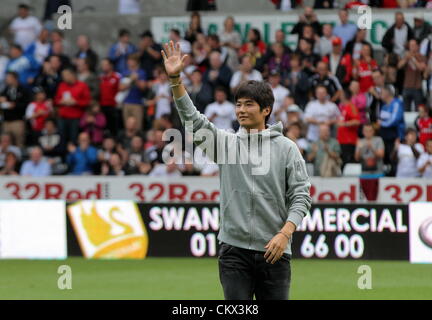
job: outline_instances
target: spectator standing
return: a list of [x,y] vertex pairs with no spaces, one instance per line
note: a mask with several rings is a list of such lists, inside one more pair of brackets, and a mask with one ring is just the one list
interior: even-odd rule
[[393,156],[397,162],[396,177],[401,178],[412,178],[419,177],[420,173],[417,167],[417,161],[421,155],[424,151],[423,145],[417,142],[417,134],[414,128],[409,128],[406,130],[404,142],[400,143],[399,141],[396,142],[394,151]]
[[423,12],[419,12],[421,13],[417,13],[414,17],[414,23],[413,34],[415,39],[420,43],[425,39],[432,33],[432,29],[431,25],[427,22],[425,21]]
[[18,45],[12,45],[10,51],[10,59],[7,65],[6,70],[16,72],[18,75],[20,84],[24,86],[29,87],[33,82],[39,71],[39,65],[36,60],[34,60],[32,56],[27,56],[23,55],[23,49]]
[[352,77],[352,68],[353,68],[351,55],[348,53],[342,53],[342,41],[339,37],[334,37],[331,42],[332,48],[331,53],[323,57],[322,61],[327,63],[330,74],[336,77],[341,85],[344,87],[348,87]]
[[327,93],[329,94],[331,102],[338,102],[340,98],[343,91],[338,79],[333,75],[329,74],[328,65],[325,61],[319,61],[316,68],[317,73],[310,79],[311,84],[310,87],[313,94],[318,86],[323,86],[327,89]]
[[350,83],[349,89],[351,100],[359,115],[359,118],[362,126],[363,125],[369,122],[369,116],[367,112],[367,97],[365,93],[360,92],[360,85],[358,81],[354,80]]
[[118,41],[112,45],[109,51],[108,56],[114,63],[115,67],[115,70],[121,74],[125,73],[128,70],[127,59],[129,55],[135,53],[137,49],[130,41],[130,32],[125,29],[120,29],[118,36]]
[[151,31],[147,30],[140,35],[140,40],[138,48],[140,55],[140,64],[141,68],[145,71],[148,76],[150,80],[154,79],[153,73],[156,66],[162,62],[161,52],[162,48],[159,44],[154,41],[153,35]]
[[42,150],[44,155],[48,160],[51,164],[57,163],[61,163],[62,159],[60,159],[64,157],[65,150],[62,138],[58,132],[55,119],[50,118],[45,121],[44,129],[41,132],[41,134],[38,139],[38,145]]
[[303,35],[303,28],[307,25],[311,25],[317,35],[321,36],[322,34],[322,29],[321,25],[318,20],[317,16],[312,7],[308,6],[304,8],[304,13],[299,16],[299,20],[297,24],[292,28],[291,34]]
[[432,139],[428,139],[426,143],[426,152],[421,155],[417,162],[417,167],[422,177],[425,178],[431,179],[432,177]]
[[357,26],[353,23],[349,22],[349,11],[346,9],[340,9],[338,14],[339,16],[340,24],[334,27],[333,31],[333,35],[338,37],[342,39],[342,43],[344,49],[346,45],[346,44],[354,38],[357,32]]
[[353,78],[358,80],[360,85],[360,92],[364,93],[368,92],[373,85],[373,81],[372,74],[374,70],[378,69],[378,65],[376,61],[372,56],[372,47],[368,45],[363,45],[360,55],[360,57],[358,60],[354,60],[353,73]]
[[233,17],[231,16],[230,16],[225,19],[224,24],[224,28],[223,32],[219,35],[220,41],[222,45],[223,46],[231,48],[236,51],[241,47],[242,43],[242,41],[241,36],[239,32],[235,30],[235,22]]
[[142,137],[144,137],[144,133],[140,130],[136,118],[132,116],[129,116],[125,121],[125,128],[121,131],[119,132],[116,140],[117,140],[118,144],[121,149],[129,149],[131,145],[131,141],[133,137],[138,135]]
[[306,139],[302,138],[301,131],[302,133],[302,128],[300,124],[298,122],[294,122],[287,127],[287,130],[285,136],[295,142],[301,153],[304,158],[309,147],[309,143]]
[[60,72],[61,66],[61,62],[58,56],[52,56],[44,60],[41,73],[36,77],[33,83],[35,87],[41,87],[46,94],[48,99],[54,99],[58,86],[61,81],[61,76]]
[[203,29],[201,25],[201,17],[198,11],[195,11],[191,13],[189,26],[185,33],[185,40],[189,41],[192,44],[196,41],[196,37],[198,33],[204,34]]
[[[269,83],[273,93],[274,99],[273,109],[269,119],[269,123],[272,123],[276,122],[276,115],[280,114],[282,109],[283,105],[285,99],[290,93],[288,89],[281,85],[281,76],[279,73],[278,69],[274,69],[270,74],[269,79]],[[287,118],[282,116],[281,118],[284,118],[285,122]]]
[[351,99],[351,93],[346,90],[342,96],[342,100],[340,106],[341,117],[337,123],[337,139],[341,147],[341,151],[342,165],[345,166],[345,164],[355,162],[354,155],[358,137],[358,131],[360,124],[360,115],[357,109]]
[[332,51],[332,40],[334,39],[333,32],[333,28],[331,24],[323,24],[322,28],[322,32],[323,34],[316,43],[314,47],[314,52],[322,57],[329,55]]
[[228,66],[222,62],[221,52],[215,50],[210,53],[209,58],[209,67],[203,75],[203,81],[211,86],[212,92],[214,92],[215,88],[220,86],[224,87],[229,92],[230,85],[230,81],[232,76],[232,72]]
[[[406,111],[411,111],[416,110],[419,104],[423,103],[424,96],[422,88],[423,74],[426,69],[426,57],[420,54],[418,41],[415,39],[411,39],[408,43],[408,50],[403,58],[398,62],[398,69],[404,69],[403,94],[404,106]],[[412,107],[412,103],[414,103],[414,108]]]
[[338,121],[340,117],[340,113],[339,109],[335,103],[329,101],[326,87],[320,85],[315,89],[316,100],[311,101],[307,104],[304,117],[307,124],[308,124],[307,139],[312,142],[315,142],[319,140],[319,125],[324,124],[329,126],[333,126]]
[[284,83],[285,85],[293,96],[296,104],[303,110],[308,102],[308,98],[309,88],[310,87],[308,74],[303,70],[301,63],[301,57],[297,54],[292,54],[290,62],[290,71],[288,72],[287,79],[284,79]]
[[79,129],[79,122],[84,112],[86,107],[88,107],[91,101],[91,97],[89,88],[85,83],[78,80],[75,70],[69,68],[62,71],[62,81],[59,86],[54,101],[54,106],[58,108],[58,118],[59,132],[66,143],[71,142],[75,143],[78,137]]
[[0,168],[2,169],[0,171],[0,175],[11,175],[15,176],[18,175],[19,169],[19,160],[16,154],[12,152],[7,152],[5,155],[4,166]]
[[347,43],[345,48],[344,53],[347,53],[351,55],[353,60],[361,59],[360,58],[361,52],[363,45],[367,45],[371,46],[371,44],[367,41],[366,40],[366,29],[358,29],[355,36],[352,40]]
[[100,84],[98,76],[91,70],[88,58],[79,58],[76,60],[77,72],[77,76],[78,80],[86,84],[90,91],[92,101],[95,102],[99,100],[99,94]]
[[26,49],[24,54],[27,56],[31,56],[36,60],[39,65],[42,65],[46,58],[49,56],[51,48],[51,44],[49,42],[49,32],[47,29],[43,29],[40,33],[37,40],[31,44],[30,44],[28,48]]
[[28,5],[24,4],[20,4],[18,7],[18,12],[17,16],[12,21],[9,28],[14,37],[14,43],[17,44],[25,50],[36,40],[38,36],[42,29],[42,26],[39,20],[35,17],[30,15],[30,9]]
[[43,153],[40,147],[36,146],[31,149],[30,154],[30,159],[25,161],[22,166],[20,170],[20,176],[41,177],[50,176],[52,172],[51,167],[47,160],[43,158]]
[[191,77],[191,84],[188,89],[190,97],[194,104],[201,113],[204,113],[205,107],[213,101],[212,91],[213,91],[209,84],[203,82],[201,72],[197,69],[192,72]]
[[98,65],[98,61],[99,59],[97,53],[92,49],[90,45],[90,41],[87,35],[79,35],[77,38],[77,43],[78,51],[75,55],[76,60],[77,59],[84,59],[87,61],[90,71],[95,72]]
[[233,123],[236,119],[235,106],[231,102],[227,101],[227,93],[223,87],[219,87],[215,89],[214,97],[215,95],[215,101],[207,106],[205,110],[205,115],[217,128],[222,129],[233,131]]
[[190,42],[181,37],[180,31],[177,29],[171,29],[169,39],[175,43],[179,43],[182,53],[189,54],[192,52],[192,47]]
[[106,120],[105,115],[101,111],[101,107],[97,104],[93,104],[83,115],[80,120],[80,128],[89,135],[91,143],[97,146],[101,145],[103,140],[104,132],[106,125]]
[[[128,56],[127,62],[128,68],[122,75],[122,80],[120,84],[119,91],[127,91],[127,95],[123,101],[123,120],[125,121],[130,116],[137,118],[137,123],[139,131],[143,127],[144,113],[144,107],[143,103],[144,93],[147,88],[147,75],[145,71],[139,67],[139,54],[133,54]],[[124,81],[125,77],[127,81]]]
[[155,95],[156,105],[155,119],[160,119],[164,115],[170,115],[172,111],[171,112],[171,107],[172,99],[171,90],[168,77],[164,69],[161,68],[156,71],[157,76],[157,80],[153,85],[152,89]]
[[375,136],[375,130],[371,124],[367,124],[363,126],[363,134],[364,138],[358,140],[355,153],[355,157],[356,161],[360,162],[362,167],[362,175],[367,175],[371,174],[381,176],[385,175],[384,174],[383,160],[385,152],[384,142],[382,138]]
[[68,153],[66,161],[69,167],[70,173],[73,175],[85,175],[92,174],[97,161],[97,149],[90,144],[90,137],[86,132],[82,132],[79,136],[78,142],[78,146],[76,146],[72,143],[68,144]]
[[22,148],[25,142],[25,126],[24,117],[27,106],[29,102],[29,93],[27,89],[19,83],[17,73],[13,72],[8,72],[6,75],[6,86],[0,96],[0,105],[3,115],[3,132],[10,133],[17,145]]
[[419,141],[423,146],[427,146],[426,145],[427,140],[432,139],[432,118],[430,108],[429,108],[425,105],[419,105],[418,112],[418,116],[415,121],[415,125],[417,130],[419,134]]
[[319,127],[319,139],[311,144],[310,149],[307,156],[308,161],[314,163],[314,175],[324,177],[335,177],[341,175],[341,163],[340,155],[341,151],[340,146],[336,139],[330,137],[330,127],[326,124],[320,124]]
[[21,159],[21,151],[19,147],[13,144],[13,136],[6,132],[5,132],[1,134],[0,139],[0,168],[2,168],[5,166],[6,156],[9,152],[13,153],[16,157],[18,161],[18,163]]
[[231,92],[234,94],[242,82],[252,80],[259,81],[263,81],[262,76],[260,72],[255,69],[254,69],[251,56],[247,55],[246,55],[241,58],[241,64],[238,71],[235,72],[232,77],[230,83]]
[[127,152],[127,163],[125,167],[125,171],[127,175],[136,174],[148,174],[151,168],[151,166],[146,157],[146,152],[145,154],[144,147],[143,138],[140,136],[134,136],[131,141],[131,145]]
[[384,160],[386,164],[390,164],[390,155],[394,148],[394,145],[397,139],[402,140],[404,137],[405,124],[404,121],[404,110],[402,101],[394,96],[391,88],[385,87],[382,93],[382,99],[384,104],[381,108],[380,117],[378,123],[380,127],[379,134],[382,138],[384,142],[385,146],[385,156]]
[[409,40],[414,39],[414,33],[411,27],[405,21],[404,16],[402,12],[395,12],[395,22],[386,32],[383,37],[382,42],[382,47],[386,49],[388,53],[392,52],[400,56],[403,56],[405,52],[405,47]]
[[114,63],[108,58],[106,58],[101,61],[101,68],[102,72],[99,78],[99,103],[101,107],[101,111],[104,113],[107,123],[106,127],[114,134],[118,132],[119,124],[120,113],[115,98],[119,90],[121,75],[114,71]]
[[45,122],[51,114],[53,110],[51,101],[47,99],[46,95],[42,88],[36,87],[33,90],[34,96],[33,101],[28,105],[26,109],[25,116],[26,120],[30,122],[31,132],[30,134],[31,138],[30,137],[31,144],[36,144],[39,137],[41,133],[45,126]]

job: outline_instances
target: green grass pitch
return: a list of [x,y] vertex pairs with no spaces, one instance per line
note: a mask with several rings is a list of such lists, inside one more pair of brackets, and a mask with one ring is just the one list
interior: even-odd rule
[[[173,299],[224,299],[218,277],[217,258],[148,258],[140,261],[126,260],[87,260],[80,258],[70,258],[66,260],[45,261],[25,260],[0,260],[0,299]],[[432,265],[415,265],[400,261],[350,261],[328,260],[309,260],[293,259],[292,264],[292,274],[291,299],[432,299]],[[359,290],[356,282],[360,276],[357,272],[358,266],[368,264],[372,269],[372,290]],[[56,270],[64,263],[72,268],[72,290],[59,290],[57,286],[59,275]]]

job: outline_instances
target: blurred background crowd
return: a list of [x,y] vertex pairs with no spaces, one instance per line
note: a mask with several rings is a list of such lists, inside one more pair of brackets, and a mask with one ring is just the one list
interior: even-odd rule
[[[385,8],[424,7],[432,3],[427,1],[360,1],[348,2],[338,10],[339,21],[335,26],[320,22],[314,8],[335,8],[334,1],[315,1],[313,8],[306,5],[291,33],[299,35],[295,49],[286,45],[286,34],[281,29],[275,32],[273,43],[265,43],[258,29],[251,28],[244,42],[236,29],[235,16],[226,17],[223,30],[218,34],[205,34],[198,11],[191,12],[189,27],[185,34],[176,29],[170,30],[170,39],[179,43],[183,52],[189,55],[182,78],[196,107],[219,128],[235,132],[238,128],[232,96],[241,82],[247,80],[263,80],[268,82],[276,99],[269,123],[282,121],[285,135],[296,142],[306,161],[311,175],[329,177],[345,175],[415,177],[432,177],[432,120],[430,107],[432,99],[432,28],[421,13],[407,22],[402,11],[395,13],[394,23],[384,34],[382,45],[385,55],[379,59],[374,57],[374,49],[366,38],[366,32],[350,22],[348,9],[363,4]],[[209,160],[197,149],[190,154],[180,145],[174,146],[163,139],[164,131],[171,128],[183,130],[172,100],[168,79],[162,64],[160,44],[156,42],[150,30],[118,30],[118,39],[107,48],[103,57],[97,54],[82,25],[82,34],[75,39],[77,51],[72,51],[63,31],[53,28],[49,21],[59,6],[70,1],[48,1],[43,19],[32,15],[29,5],[18,4],[17,13],[8,26],[9,37],[0,38],[0,175],[46,176],[51,175],[126,175],[173,176],[192,175],[213,176],[218,174],[218,166]],[[188,1],[189,10],[216,10],[217,2]],[[193,164],[177,164],[184,161],[163,161],[178,146],[183,159],[194,159]],[[272,0],[279,10],[288,10],[303,5],[298,1]],[[133,9],[133,1],[125,1],[119,8]],[[138,43],[131,40],[137,32],[139,36]]]

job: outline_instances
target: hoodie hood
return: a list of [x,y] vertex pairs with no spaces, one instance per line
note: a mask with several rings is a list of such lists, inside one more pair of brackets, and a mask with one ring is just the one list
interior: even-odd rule
[[283,130],[283,125],[281,121],[271,125],[266,124],[266,129],[261,131],[252,133],[248,133],[246,129],[244,127],[240,127],[237,133],[240,138],[242,138],[254,135],[265,135],[269,134],[271,139],[272,138],[282,136]]

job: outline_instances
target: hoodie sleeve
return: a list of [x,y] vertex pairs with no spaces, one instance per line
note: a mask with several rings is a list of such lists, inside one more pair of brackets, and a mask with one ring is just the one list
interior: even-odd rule
[[[200,129],[206,129],[211,131],[213,140],[214,151],[213,158],[211,155],[207,154],[214,162],[216,158],[216,152],[217,138],[223,131],[216,128],[212,122],[210,122],[206,116],[200,113],[194,105],[188,94],[186,94],[179,99],[175,99],[175,103],[183,126],[185,126],[185,121],[192,122],[193,127],[192,128],[193,133],[195,133]],[[197,139],[201,140],[200,138]]]
[[306,165],[297,147],[292,146],[289,154],[290,160],[286,168],[287,183],[286,196],[288,215],[286,222],[290,221],[297,226],[301,223],[303,219],[308,213],[311,207],[311,201],[310,191],[311,183],[307,172]]

